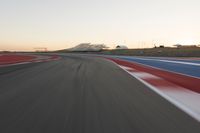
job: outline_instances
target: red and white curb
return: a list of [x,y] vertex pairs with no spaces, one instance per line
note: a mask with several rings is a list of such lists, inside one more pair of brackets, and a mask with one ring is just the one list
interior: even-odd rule
[[18,63],[4,64],[0,65],[0,67],[5,67],[19,65],[33,63],[47,62],[52,61],[58,60],[62,57],[55,55],[53,56],[37,56],[37,58],[29,61],[18,62]]
[[181,86],[171,82],[163,78],[152,74],[147,72],[142,71],[137,69],[137,67],[129,67],[114,61],[118,66],[140,81],[147,86],[152,90],[170,102],[195,119],[200,122],[200,93],[190,90],[192,89],[185,88]]

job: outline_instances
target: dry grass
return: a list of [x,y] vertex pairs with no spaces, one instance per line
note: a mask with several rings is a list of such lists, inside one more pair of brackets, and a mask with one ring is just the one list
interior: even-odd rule
[[120,50],[106,50],[99,53],[105,54],[120,55],[140,56],[157,56],[174,57],[200,57],[200,47],[190,47],[188,48],[158,48],[142,49],[136,49]]

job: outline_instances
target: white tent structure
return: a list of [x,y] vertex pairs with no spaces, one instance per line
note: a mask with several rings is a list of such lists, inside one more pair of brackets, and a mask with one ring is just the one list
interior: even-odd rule
[[117,44],[116,49],[128,49],[128,47],[124,45],[118,45]]

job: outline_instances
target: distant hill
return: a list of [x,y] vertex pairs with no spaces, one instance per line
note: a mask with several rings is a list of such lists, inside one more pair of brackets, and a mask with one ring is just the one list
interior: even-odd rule
[[106,45],[102,44],[96,44],[86,43],[82,43],[74,47],[68,49],[62,50],[60,51],[64,51],[68,52],[66,51],[71,52],[93,52],[94,51],[95,52],[100,51],[106,48],[108,48]]

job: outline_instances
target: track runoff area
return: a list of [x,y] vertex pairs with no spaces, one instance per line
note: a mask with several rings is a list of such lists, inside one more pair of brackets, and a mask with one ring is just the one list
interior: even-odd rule
[[[200,58],[164,58],[142,57],[118,56],[94,56],[96,57],[105,59],[110,61],[118,66],[142,83],[148,87],[146,89],[152,90],[186,113],[199,122],[200,122],[200,80]],[[0,54],[0,69],[6,67],[33,63],[48,62],[61,59],[61,57],[68,54],[45,55],[33,54],[21,54]],[[90,59],[95,55],[81,55],[82,56],[89,56]],[[72,56],[68,58],[75,59],[80,59]]]
[[188,114],[195,119],[200,122],[200,65],[200,58],[165,58],[141,57],[119,56],[108,56],[104,57],[114,62],[121,68],[131,75],[136,78],[158,94]]
[[[200,122],[200,63],[200,58],[168,58],[164,57],[160,58],[150,57],[142,57],[120,56],[100,56],[107,59],[113,62],[128,73],[137,79],[164,98],[188,114],[192,117]],[[0,68],[3,67],[32,63],[42,62],[46,62],[60,59],[60,56],[56,55],[49,55],[29,54],[25,54],[17,53],[15,54],[0,54]],[[93,55],[88,55],[91,56]]]
[[[144,84],[164,98],[188,114],[195,119],[200,122],[200,63],[200,58],[164,58],[142,57],[120,56],[100,56],[107,59],[115,63],[121,68],[131,75],[136,78]],[[19,54],[0,54],[0,67],[3,67],[30,63],[43,62],[51,61],[60,59],[60,56],[56,55],[51,55]]]

